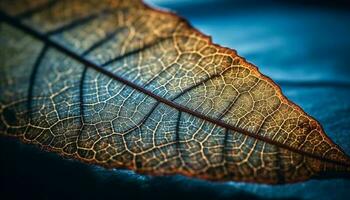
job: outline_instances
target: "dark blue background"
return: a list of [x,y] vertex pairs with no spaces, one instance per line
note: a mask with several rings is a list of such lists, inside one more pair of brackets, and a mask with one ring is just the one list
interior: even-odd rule
[[[180,0],[174,1],[146,0],[153,5],[170,9],[185,17],[197,28],[206,34],[212,36],[214,42],[237,50],[239,55],[258,66],[262,73],[269,76],[279,84],[287,97],[299,105],[308,113],[321,122],[327,134],[350,155],[350,148],[350,52],[350,8],[346,1],[268,1],[248,0],[222,1],[210,0],[202,1]],[[42,152],[38,148],[21,144],[12,138],[0,138],[0,195],[14,198],[65,199],[79,198],[90,199],[102,198],[117,199],[182,199],[186,198],[211,199],[268,199],[273,198],[296,199],[350,199],[350,179],[311,180],[302,183],[278,186],[261,185],[231,182],[223,183],[215,183],[191,179],[182,176],[162,177],[141,176],[129,171],[108,170],[65,159],[53,154]]]

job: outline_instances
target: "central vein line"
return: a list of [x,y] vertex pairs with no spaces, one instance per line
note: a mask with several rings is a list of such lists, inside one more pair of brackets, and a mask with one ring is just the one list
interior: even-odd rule
[[321,160],[339,165],[347,166],[350,167],[349,163],[344,162],[327,158],[317,155],[298,149],[294,148],[282,143],[278,142],[266,137],[249,132],[241,128],[233,126],[221,120],[212,118],[196,111],[190,109],[177,103],[159,96],[144,88],[132,82],[113,73],[91,61],[86,59],[82,57],[78,54],[58,43],[53,41],[46,35],[34,29],[23,23],[17,19],[6,14],[0,11],[0,19],[2,19],[8,24],[21,30],[42,41],[47,45],[51,46],[80,62],[86,66],[94,69],[99,72],[116,80],[157,100],[158,101],[176,109],[194,116],[217,125],[240,133],[248,136],[285,149],[304,155]]

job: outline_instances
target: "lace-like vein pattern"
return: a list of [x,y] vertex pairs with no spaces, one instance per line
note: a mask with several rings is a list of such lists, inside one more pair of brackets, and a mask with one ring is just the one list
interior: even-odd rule
[[[0,4],[1,12],[42,35],[45,40],[15,26],[7,18],[1,20],[0,39],[2,46],[0,50],[0,132],[4,135],[19,137],[23,142],[36,144],[47,150],[69,157],[111,168],[127,168],[142,173],[157,175],[179,174],[212,180],[229,180],[266,183],[284,183],[301,181],[324,172],[349,172],[350,160],[324,133],[320,124],[283,96],[278,86],[233,51],[213,44],[210,39],[193,28],[185,21],[171,13],[155,10],[138,1],[96,0],[68,0],[54,1],[2,0]],[[52,46],[47,40],[79,55],[80,59],[73,58],[63,51]],[[115,75],[105,75],[81,60],[86,60]],[[113,76],[120,77],[148,91],[144,93],[132,85],[116,80]]]

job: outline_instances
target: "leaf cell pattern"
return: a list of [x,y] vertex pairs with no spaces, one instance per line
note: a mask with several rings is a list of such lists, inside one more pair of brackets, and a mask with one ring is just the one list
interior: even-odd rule
[[320,124],[283,96],[279,87],[271,80],[260,73],[257,68],[237,55],[236,51],[213,44],[210,38],[197,31],[181,18],[171,13],[153,9],[139,1],[95,0],[34,0],[1,0],[0,40],[2,45],[0,52],[1,65],[0,70],[0,131],[3,135],[19,137],[25,143],[36,144],[49,151],[56,152],[67,157],[111,168],[126,168],[142,173],[156,175],[180,174],[211,180],[229,180],[276,184],[301,181],[325,172],[348,172],[350,168],[350,158],[324,134]]

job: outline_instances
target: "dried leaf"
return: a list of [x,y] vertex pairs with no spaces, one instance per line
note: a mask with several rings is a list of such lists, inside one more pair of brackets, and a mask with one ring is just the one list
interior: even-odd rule
[[318,122],[306,114],[282,94],[280,88],[270,79],[258,72],[257,68],[237,55],[236,51],[213,44],[210,39],[190,26],[186,21],[171,13],[150,8],[139,1],[95,0],[67,0],[55,1],[1,0],[1,23],[0,38],[2,46],[0,53],[1,64],[0,91],[0,131],[3,135],[19,137],[22,142],[36,144],[49,151],[56,152],[67,157],[111,168],[126,168],[142,173],[156,175],[181,174],[211,180],[231,180],[264,183],[285,183],[301,181],[324,173],[350,172],[350,158],[326,136]]

